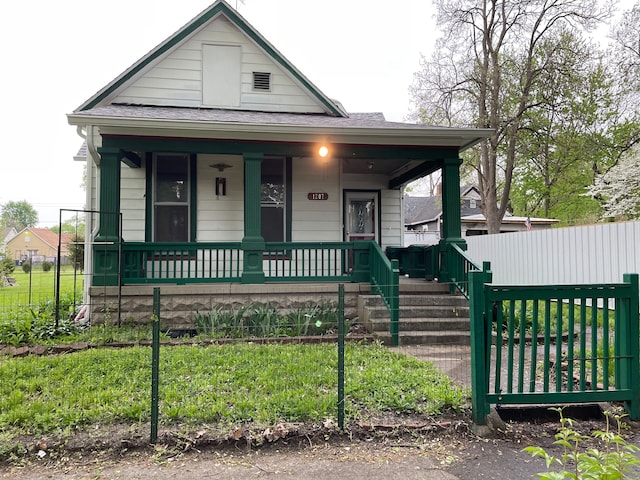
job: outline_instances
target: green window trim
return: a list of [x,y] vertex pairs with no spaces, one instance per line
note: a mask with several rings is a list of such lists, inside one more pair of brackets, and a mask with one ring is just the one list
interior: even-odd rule
[[[154,223],[153,210],[154,206],[153,189],[154,184],[153,177],[153,164],[154,166],[153,157],[154,153],[165,153],[163,152],[145,152],[144,157],[145,171],[146,175],[145,182],[145,242],[153,242]],[[197,237],[197,154],[192,154],[189,154],[189,169],[190,181],[189,230],[188,234],[190,242],[195,242]]]

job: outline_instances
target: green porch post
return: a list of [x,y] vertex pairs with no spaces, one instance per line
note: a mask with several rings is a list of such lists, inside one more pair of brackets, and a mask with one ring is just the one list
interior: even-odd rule
[[265,241],[261,234],[261,165],[263,157],[261,153],[255,154],[244,154],[245,183],[244,194],[244,237],[241,244],[243,252],[243,263],[242,284],[249,284],[264,283],[265,279],[262,263]]
[[455,244],[466,251],[466,243],[461,234],[461,218],[460,175],[459,171],[462,160],[458,158],[444,159],[442,170],[442,224],[440,246],[441,259],[439,277],[439,282],[450,282],[453,275],[457,270],[452,263],[456,261],[457,257],[449,253],[449,249],[450,245]]
[[119,264],[120,220],[119,216],[120,208],[120,190],[121,176],[120,171],[121,151],[117,148],[110,148],[105,147],[97,149],[100,155],[99,230],[94,240],[93,253],[93,274],[92,285],[101,286],[118,286]]

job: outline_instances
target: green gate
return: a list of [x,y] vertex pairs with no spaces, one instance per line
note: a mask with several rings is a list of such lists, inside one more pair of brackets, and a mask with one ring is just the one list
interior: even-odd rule
[[526,404],[553,404],[622,401],[632,421],[640,418],[640,403],[638,274],[625,274],[621,284],[569,285],[516,285],[510,286],[492,285],[489,264],[485,263],[482,271],[469,272],[470,284],[473,419],[476,424],[484,424],[491,405]]

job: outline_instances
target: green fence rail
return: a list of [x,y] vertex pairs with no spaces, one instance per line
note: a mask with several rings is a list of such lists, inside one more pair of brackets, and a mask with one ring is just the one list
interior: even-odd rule
[[638,274],[625,274],[621,284],[533,286],[528,285],[506,286],[491,285],[491,273],[487,262],[482,271],[470,273],[471,338],[472,368],[472,402],[474,423],[485,424],[490,405],[527,404],[553,404],[616,401],[623,402],[632,421],[640,418],[639,321]]

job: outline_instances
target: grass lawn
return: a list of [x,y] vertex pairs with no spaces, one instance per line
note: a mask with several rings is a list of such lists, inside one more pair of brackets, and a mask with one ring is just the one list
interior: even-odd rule
[[[20,267],[16,267],[15,271],[10,275],[15,279],[17,284],[13,286],[0,287],[0,313],[16,307],[20,305],[25,305],[29,304],[29,291],[31,291],[31,303],[33,304],[41,301],[55,298],[55,285],[57,273],[53,268],[48,272],[44,272],[40,266],[35,266],[31,273],[25,273]],[[72,293],[76,291],[81,298],[84,275],[80,272],[75,272],[72,266],[66,265],[61,267],[60,276],[61,292],[68,293]]]
[[[314,422],[337,416],[337,349],[335,345],[263,345],[245,343],[232,345],[162,347],[160,373],[160,422],[165,425],[176,423],[192,425],[215,424],[222,427],[248,423],[260,427],[283,421],[296,422]],[[133,347],[121,349],[96,349],[63,355],[18,358],[0,357],[0,378],[12,380],[0,382],[0,430],[10,437],[25,433],[32,434],[50,433],[94,424],[127,423],[147,423],[150,417],[151,347]],[[347,344],[345,359],[346,418],[350,421],[383,412],[434,414],[451,409],[457,410],[465,403],[466,393],[430,364],[390,351],[378,344]]]

